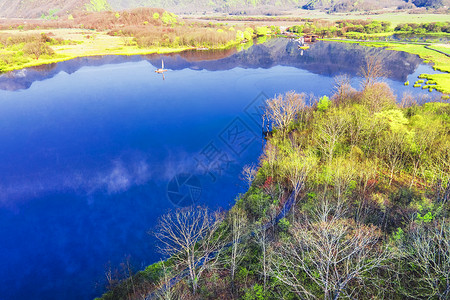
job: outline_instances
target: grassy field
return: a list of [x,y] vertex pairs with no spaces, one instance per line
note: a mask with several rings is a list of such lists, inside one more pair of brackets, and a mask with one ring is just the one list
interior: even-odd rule
[[[432,50],[428,49],[423,45],[411,44],[402,44],[386,43],[386,49],[391,50],[402,51],[418,55],[420,57],[426,62],[433,63],[433,69],[441,71],[445,73],[441,74],[421,74],[419,78],[425,78],[432,82],[436,82],[428,87],[434,89],[446,94],[450,94],[450,57]],[[450,48],[448,48],[448,45],[431,45],[430,47],[446,52],[450,52]]]
[[[389,42],[379,42],[369,41],[371,42],[332,39],[326,39],[329,41],[337,41],[351,43],[356,43],[370,47],[383,47],[388,50],[401,51],[417,55],[423,59],[427,63],[432,63],[434,69],[444,72],[443,74],[421,74],[419,78],[425,78],[434,83],[428,87],[446,94],[450,94],[450,57],[433,50],[425,48],[428,45],[418,44],[413,44]],[[429,47],[450,54],[450,44],[430,44]]]
[[[18,69],[35,66],[54,63],[79,57],[108,55],[140,55],[156,53],[172,53],[192,49],[194,47],[138,47],[133,41],[131,37],[123,36],[114,36],[108,35],[106,31],[99,31],[75,28],[75,29],[28,30],[23,32],[18,30],[6,30],[0,31],[0,34],[25,35],[41,34],[43,33],[55,39],[59,39],[63,40],[67,43],[53,45],[49,46],[55,51],[54,55],[42,55],[37,59],[30,56],[24,55],[23,50],[24,44],[14,45],[10,47],[0,46],[0,71],[5,72]],[[219,48],[226,48],[235,45],[237,41],[230,41],[229,43]],[[1,59],[9,55],[15,58],[8,63]]]
[[[283,25],[290,22],[293,26],[296,22],[295,19],[317,19],[333,21],[350,19],[353,20],[374,20],[391,22],[394,27],[402,23],[418,23],[441,22],[450,22],[450,15],[446,14],[410,14],[406,12],[382,12],[369,14],[360,12],[328,14],[324,12],[299,9],[291,11],[284,15],[278,16],[244,16],[232,16],[221,14],[212,14],[208,16],[200,15],[186,15],[185,18],[193,20],[207,19],[212,21],[216,19],[233,23],[245,22],[268,23],[271,25]],[[262,18],[265,21],[261,21]]]
[[[432,50],[428,49],[423,45],[413,45],[409,44],[405,45],[401,44],[394,44],[387,47],[387,49],[402,51],[419,55],[425,62],[429,62],[433,63],[433,68],[440,71],[445,72],[444,74],[421,74],[419,78],[425,78],[434,83],[436,83],[428,86],[430,88],[434,88],[439,91],[443,93],[450,94],[450,57]],[[449,45],[431,45],[431,47],[445,52],[450,53],[450,48],[446,47]]]
[[387,21],[391,22],[393,26],[403,23],[417,23],[440,22],[446,22],[450,21],[450,15],[442,14],[410,14],[402,12],[397,13],[389,13],[373,15],[357,14],[355,13],[341,14],[325,15],[321,18],[330,20],[351,19],[369,19],[381,21]]

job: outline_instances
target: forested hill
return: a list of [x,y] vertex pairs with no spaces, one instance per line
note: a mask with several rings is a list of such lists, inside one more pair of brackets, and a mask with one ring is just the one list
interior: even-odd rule
[[0,0],[0,18],[47,18],[66,17],[73,13],[88,11],[117,10],[130,9],[140,7],[157,7],[171,10],[177,13],[184,12],[211,12],[244,13],[249,12],[259,14],[276,14],[284,10],[294,8],[319,9],[331,12],[342,12],[360,10],[368,11],[388,7],[394,8],[408,4],[408,7],[431,7],[436,8],[449,5],[450,0],[412,0],[413,5],[410,0],[197,0],[193,1],[189,0],[36,0],[32,1],[18,0]]
[[7,18],[33,18],[40,17],[44,14],[48,14],[48,12],[63,13],[67,14],[74,11],[81,10],[85,9],[85,4],[89,2],[89,0],[37,0],[33,1],[13,0],[0,0],[0,17]]
[[450,0],[353,0],[197,0],[193,1],[187,0],[108,0],[111,5],[114,9],[125,9],[144,6],[160,7],[173,10],[182,10],[198,12],[203,11],[215,11],[233,13],[238,13],[243,12],[239,9],[253,9],[252,12],[259,13],[276,13],[282,9],[296,8],[313,9],[321,9],[330,12],[345,12],[357,10],[364,10],[369,11],[388,7],[395,8],[399,6],[405,6],[405,3],[410,3],[408,7],[428,7],[437,8],[450,5]]

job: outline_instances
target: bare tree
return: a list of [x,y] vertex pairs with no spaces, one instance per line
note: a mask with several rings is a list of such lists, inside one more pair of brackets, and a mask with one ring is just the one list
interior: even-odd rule
[[175,275],[173,271],[169,268],[167,267],[165,262],[161,260],[162,269],[162,273],[158,283],[155,295],[157,299],[166,300],[171,300],[178,299],[174,284],[171,281],[174,275]]
[[269,242],[267,229],[263,226],[258,226],[258,227],[255,231],[255,235],[256,241],[260,248],[261,252],[261,260],[262,268],[261,272],[263,277],[263,282],[264,290],[266,289],[267,281],[269,274],[268,258]]
[[289,92],[284,95],[278,95],[277,97],[266,100],[267,108],[265,116],[269,121],[272,121],[275,126],[282,130],[283,136],[285,136],[286,130],[289,125],[294,121],[298,114],[305,106],[305,94],[297,94],[294,92]]
[[[301,152],[299,148],[293,147],[286,156],[281,159],[279,159],[280,163],[279,174],[289,180],[296,199],[298,195],[302,186],[311,170],[312,170],[317,163],[317,160],[315,155],[311,153],[305,153]],[[294,218],[294,213],[291,214],[292,218]]]
[[[366,212],[367,206],[367,192],[369,188],[373,187],[374,184],[373,181],[376,177],[377,171],[375,166],[377,166],[377,160],[365,159],[359,166],[356,170],[356,173],[361,183],[360,186],[360,201],[357,208],[355,212],[355,220],[361,220],[366,216],[367,210]],[[370,180],[372,183],[369,184]]]
[[107,282],[107,289],[112,291],[119,285],[124,287],[123,290],[126,294],[128,299],[131,299],[139,294],[137,293],[138,289],[134,282],[134,273],[131,266],[130,261],[130,256],[125,256],[124,261],[120,263],[120,267],[112,269],[110,262],[108,264],[105,274]]
[[410,184],[410,189],[414,183],[414,182],[419,171],[425,164],[427,157],[427,153],[432,152],[431,149],[436,137],[440,135],[440,132],[434,128],[426,129],[428,130],[415,130],[413,137],[413,143],[410,150],[408,153],[409,158],[412,165],[412,176]]
[[236,292],[235,291],[235,276],[237,268],[242,260],[244,255],[245,249],[242,240],[247,230],[248,221],[245,213],[246,212],[236,206],[235,206],[230,210],[229,214],[231,226],[231,235],[232,241],[231,250],[230,265],[231,279],[231,283],[232,293]]
[[447,182],[447,190],[437,193],[442,194],[437,196],[437,201],[445,204],[449,200],[450,194],[449,188],[450,178],[450,145],[447,145],[445,148],[435,152],[431,167],[435,182],[440,182],[439,190],[445,186],[441,184]]
[[195,295],[198,287],[198,283],[203,273],[208,267],[212,267],[217,261],[217,253],[223,246],[222,232],[218,230],[223,218],[222,214],[210,212],[207,208],[197,207],[190,207],[188,208],[178,209],[160,217],[155,234],[156,238],[163,244],[159,247],[161,253],[169,257],[175,261],[180,268],[187,268],[192,289]]
[[417,271],[412,279],[416,281],[411,287],[403,291],[410,297],[430,298],[449,299],[450,295],[450,221],[444,220],[440,223],[437,222],[431,226],[418,226],[413,224],[415,227],[411,235],[411,244],[405,246],[406,258],[410,265]]
[[334,194],[338,203],[342,203],[344,200],[344,195],[348,188],[350,184],[350,182],[356,178],[356,165],[354,161],[350,161],[340,157],[335,159],[331,165],[330,172],[330,180],[333,184],[334,188]]
[[319,149],[322,151],[327,158],[327,162],[330,163],[333,157],[335,148],[340,139],[343,135],[348,126],[348,122],[345,115],[338,113],[331,113],[328,118],[326,118],[321,122],[316,125],[316,131]]
[[356,90],[352,88],[350,78],[346,73],[345,75],[341,75],[337,76],[334,78],[335,84],[333,88],[333,94],[332,99],[338,104],[345,104],[348,100],[352,98]]
[[395,171],[402,165],[405,154],[405,147],[406,135],[401,132],[389,132],[384,139],[380,140],[380,145],[382,154],[390,172],[389,186],[391,185]]
[[386,77],[388,75],[383,66],[381,58],[375,55],[368,55],[365,59],[364,65],[360,68],[360,75],[363,79],[362,85],[364,90],[365,89],[372,86],[382,78]]
[[[261,261],[262,269],[258,271],[263,276],[264,289],[265,291],[267,284],[267,280],[269,276],[269,259],[268,261],[269,253],[270,233],[269,229],[270,227],[274,228],[275,227],[270,225],[275,223],[273,223],[277,213],[277,207],[273,204],[271,204],[267,207],[257,207],[261,211],[260,213],[263,217],[258,221],[254,223],[253,234],[255,240],[260,249]],[[278,197],[282,197],[280,194]]]
[[271,142],[269,140],[264,148],[263,157],[263,161],[267,162],[269,164],[271,172],[271,176],[273,179],[274,175],[274,172],[275,166],[277,162],[279,151],[278,147]]
[[257,172],[257,168],[253,165],[245,165],[243,169],[242,174],[243,179],[248,185],[250,187],[253,181],[256,176]]
[[[125,271],[126,277],[129,279],[126,279],[126,284],[128,288],[128,282],[130,282],[132,288],[133,294],[134,295],[136,295],[136,288],[134,283],[133,274],[134,273],[132,270],[130,262],[130,256],[127,256],[124,263],[122,263],[122,266]],[[131,298],[130,295],[129,297]]]
[[402,96],[402,98],[399,106],[402,108],[410,107],[414,105],[417,105],[417,101],[416,100],[412,95],[412,94],[408,92],[404,92]]
[[[312,217],[294,223],[290,230],[290,241],[275,244],[270,257],[270,274],[281,282],[302,299],[307,298],[336,299],[342,295],[351,298],[352,291],[350,287],[352,282],[365,278],[370,271],[383,266],[389,257],[389,253],[380,240],[381,232],[376,227],[358,224],[351,220],[341,218],[342,211],[337,207],[333,207],[324,202]],[[317,287],[322,291],[321,295],[316,295]]]

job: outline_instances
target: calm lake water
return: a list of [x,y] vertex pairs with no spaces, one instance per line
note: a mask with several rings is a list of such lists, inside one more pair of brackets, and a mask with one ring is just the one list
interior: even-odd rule
[[[319,42],[306,51],[298,51],[296,44],[285,39],[277,39],[239,51],[194,51],[164,56],[113,56],[77,59],[52,65],[0,75],[0,299],[90,299],[104,292],[105,272],[109,267],[120,269],[120,263],[129,260],[136,271],[158,260],[154,238],[149,234],[159,216],[169,209],[194,203],[215,208],[229,209],[238,194],[247,190],[239,175],[245,164],[257,163],[262,147],[258,109],[266,97],[292,90],[320,96],[331,93],[334,75],[346,73],[353,77],[354,87],[358,85],[357,74],[365,55],[381,55],[390,73],[389,83],[398,95],[409,92],[421,97],[437,94],[402,85],[407,80],[414,82],[420,73],[434,71],[414,55],[346,44]],[[164,77],[154,72],[160,66],[162,57],[168,70]]]

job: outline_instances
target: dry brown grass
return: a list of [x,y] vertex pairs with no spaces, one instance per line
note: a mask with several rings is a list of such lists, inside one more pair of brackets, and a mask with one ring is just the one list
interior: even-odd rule
[[164,11],[163,9],[155,8],[137,8],[132,10],[116,12],[109,11],[99,12],[78,12],[73,15],[73,21],[62,17],[57,20],[41,20],[31,19],[27,20],[7,19],[0,20],[0,30],[14,29],[21,28],[24,30],[62,28],[83,28],[99,30],[111,30],[115,28],[126,26],[136,26],[146,24],[156,26],[162,25],[161,19],[154,19],[153,15],[155,12],[161,15]]
[[[32,21],[25,23],[12,22],[6,23],[0,23],[0,29],[19,29],[24,31],[33,29],[78,28],[95,30],[100,31],[108,31],[108,35],[122,37],[129,43],[133,39],[139,47],[178,47],[182,46],[197,47],[211,47],[224,45],[231,41],[236,39],[236,31],[229,30],[218,25],[201,23],[186,23],[163,24],[161,17],[165,11],[157,8],[138,8],[128,11],[114,12],[110,11],[100,12],[84,12],[75,14],[73,20]],[[155,13],[159,14],[159,18],[153,18]],[[22,35],[21,39],[27,38]]]
[[162,26],[161,18],[157,19],[152,18],[154,13],[163,14],[164,10],[156,8],[137,8],[132,10],[117,12],[117,17],[115,12],[107,11],[109,12],[82,13],[74,15],[74,19],[71,23],[75,23],[77,27],[81,27],[99,30],[113,30],[111,29],[127,26],[138,26],[146,24],[149,26]]
[[218,31],[214,29],[197,26],[188,27],[190,26],[164,27],[132,26],[129,26],[120,30],[119,32],[115,31],[110,33],[112,35],[116,35],[121,34],[133,37],[139,47],[151,47],[155,46],[170,47],[186,46],[199,47],[209,47],[223,45],[236,38],[236,31]]

